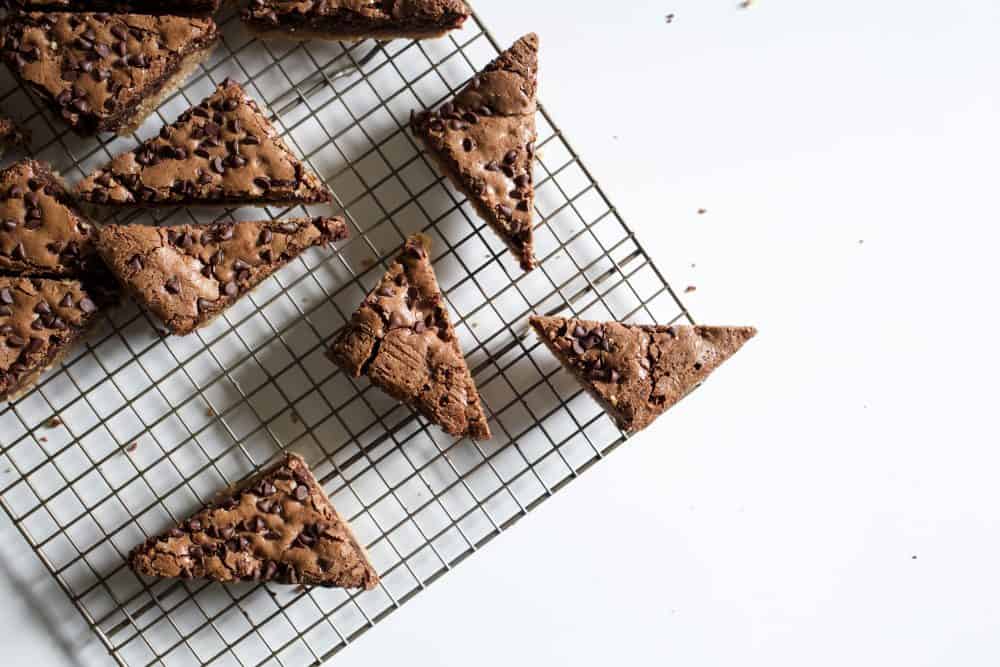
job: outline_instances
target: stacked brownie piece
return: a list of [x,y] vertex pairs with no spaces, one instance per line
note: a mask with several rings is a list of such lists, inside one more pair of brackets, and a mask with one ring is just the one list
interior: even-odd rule
[[112,283],[96,253],[96,228],[76,206],[60,180],[44,162],[23,160],[0,172],[0,400],[13,400],[29,388],[46,369],[57,363],[94,322],[99,308],[115,300]]

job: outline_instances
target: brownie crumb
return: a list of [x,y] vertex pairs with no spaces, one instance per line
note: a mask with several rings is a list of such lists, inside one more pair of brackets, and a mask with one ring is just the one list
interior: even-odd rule
[[62,420],[57,416],[53,416],[47,423],[48,428],[55,428],[63,424]]
[[684,291],[686,294],[695,292],[697,289],[697,287],[693,285],[690,285],[686,287]]
[[705,208],[700,208],[697,210],[697,214],[700,215],[704,215],[707,213],[707,209]]
[[665,21],[668,25],[669,24],[673,23],[676,17],[674,13],[670,13],[665,16]]
[[136,450],[138,446],[138,442],[132,442],[132,443],[126,447],[126,451],[130,453],[136,451]]

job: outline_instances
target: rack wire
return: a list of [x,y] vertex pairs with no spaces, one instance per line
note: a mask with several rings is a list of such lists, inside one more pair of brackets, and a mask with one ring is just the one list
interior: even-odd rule
[[[535,172],[539,268],[525,275],[463,197],[444,183],[406,128],[410,112],[442,103],[498,53],[498,44],[475,16],[462,30],[438,41],[352,44],[260,42],[247,36],[232,12],[219,22],[225,38],[210,58],[131,138],[76,138],[7,73],[0,76],[0,106],[29,125],[35,134],[36,157],[52,162],[71,183],[148,136],[207,95],[227,76],[241,82],[272,116],[285,139],[331,187],[354,236],[335,250],[311,249],[207,327],[188,337],[165,337],[147,314],[129,303],[107,314],[96,332],[24,397],[0,411],[0,501],[15,525],[119,665],[304,665],[324,662],[481,548],[626,440],[624,436],[528,332],[527,316],[534,312],[642,322],[693,320],[548,114],[540,107]],[[221,586],[200,581],[143,581],[128,569],[124,557],[134,545],[184,518],[224,487],[261,468],[286,448],[304,454],[341,513],[349,518],[383,579],[377,590],[365,593],[247,584]],[[366,383],[342,375],[324,356],[326,346],[380,276],[404,238],[420,230],[435,240],[434,265],[496,436],[490,443],[455,441]],[[116,221],[155,224],[212,221],[202,210],[119,213]],[[296,209],[226,209],[223,218],[282,217]]]

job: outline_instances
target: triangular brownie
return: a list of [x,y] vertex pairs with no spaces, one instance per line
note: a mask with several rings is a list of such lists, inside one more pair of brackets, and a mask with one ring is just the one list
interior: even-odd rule
[[102,269],[94,243],[96,227],[81,214],[59,179],[44,162],[23,160],[0,172],[0,270],[25,276],[34,275],[80,277],[92,274]]
[[609,322],[596,322],[556,317],[531,317],[531,324],[552,352],[602,406],[622,430],[632,433],[644,429],[706,378],[756,334],[756,329],[749,327],[669,326],[643,326]]
[[539,39],[534,33],[523,37],[491,63],[456,97],[436,111],[424,112],[415,116],[412,126],[445,174],[467,195],[479,214],[504,240],[526,271],[534,268],[533,208],[534,204],[533,169],[534,147],[537,136],[535,122]]
[[256,206],[324,203],[332,199],[331,193],[280,140],[277,132],[258,106],[237,83],[227,80],[210,96],[195,107],[186,111],[173,123],[163,127],[158,136],[119,156],[106,166],[83,180],[78,187],[79,196],[90,203],[113,206],[230,206],[247,205]]
[[99,307],[80,282],[72,280],[59,280],[0,277],[0,400],[13,400],[29,388],[45,370],[57,363],[94,321]]
[[371,38],[383,40],[400,38],[417,39],[440,37],[449,31],[460,28],[472,12],[463,0],[384,0],[360,3],[354,0],[254,0],[243,13],[244,23],[258,36],[294,39],[320,39],[350,41]]
[[31,136],[30,130],[22,127],[9,118],[4,116],[0,116],[0,156],[4,153],[5,149],[28,149],[30,144]]
[[144,118],[158,106],[160,101],[185,79],[209,52],[219,37],[218,29],[211,19],[137,14],[53,13],[24,13],[14,12],[4,21],[0,53],[13,72],[80,135],[90,135],[102,132],[129,133],[139,126]]
[[307,249],[347,238],[348,230],[341,218],[313,218],[161,227],[142,225],[106,225],[99,230],[97,245],[101,256],[122,285],[143,305],[163,322],[172,333],[183,335],[205,325],[265,279]]
[[451,435],[466,436],[476,440],[488,440],[491,435],[478,393],[459,344],[429,258],[430,240],[422,235],[416,235],[409,240],[388,271],[354,314],[351,322],[329,350],[331,359],[353,377],[367,376],[371,382],[399,401],[407,403]]
[[209,16],[219,10],[221,0],[170,0],[166,2],[159,0],[6,0],[7,5],[21,10],[79,12],[105,12],[122,13],[129,12],[143,14],[168,14],[180,16]]
[[150,577],[209,579],[224,583],[256,581],[372,590],[380,580],[346,520],[340,516],[302,458],[295,454],[286,454],[282,459],[262,472],[221,493],[217,500],[164,534],[151,538],[130,553],[129,562],[134,571]]

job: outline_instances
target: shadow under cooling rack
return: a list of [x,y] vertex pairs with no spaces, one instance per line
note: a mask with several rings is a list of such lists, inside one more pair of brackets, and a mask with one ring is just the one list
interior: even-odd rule
[[[221,24],[225,40],[192,79],[166,102],[132,137],[85,140],[70,134],[5,73],[0,76],[0,104],[33,129],[38,158],[50,161],[72,182],[158,130],[231,76],[272,113],[285,139],[331,187],[354,236],[335,250],[311,249],[210,325],[187,338],[164,337],[147,314],[129,303],[110,313],[95,333],[30,393],[0,413],[2,507],[120,664],[308,665],[328,659],[622,443],[625,438],[528,332],[526,320],[532,312],[572,314],[588,318],[668,323],[691,318],[545,111],[540,109],[536,172],[538,269],[526,275],[467,203],[435,171],[406,128],[411,111],[432,107],[453,94],[499,50],[477,18],[456,34],[437,41],[351,44],[260,42],[249,38],[231,13]],[[142,581],[127,568],[124,557],[134,545],[182,519],[224,487],[257,470],[285,448],[303,454],[371,554],[383,584],[369,593],[242,584],[227,587],[194,581]],[[452,440],[364,382],[343,376],[323,353],[408,235],[418,230],[434,238],[434,265],[496,435],[488,444]],[[118,221],[164,224],[213,221],[220,215],[179,209],[119,214]],[[223,210],[221,218],[280,217],[302,209]]]

